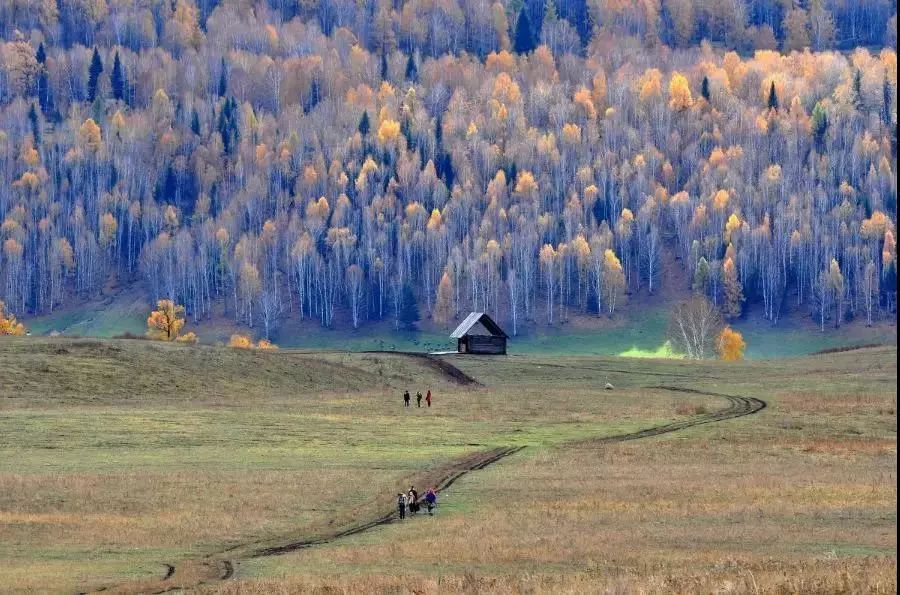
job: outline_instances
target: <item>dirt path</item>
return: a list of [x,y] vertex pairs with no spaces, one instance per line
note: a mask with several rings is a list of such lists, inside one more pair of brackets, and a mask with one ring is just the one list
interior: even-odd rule
[[[101,588],[96,592],[127,594],[138,593],[162,593],[186,590],[231,578],[234,573],[235,562],[239,560],[278,555],[327,544],[393,522],[398,516],[396,508],[386,508],[382,513],[349,523],[340,528],[312,535],[284,536],[270,540],[238,544],[198,560],[185,560],[177,564],[166,563],[164,577]],[[648,386],[647,388],[722,398],[729,404],[722,409],[694,416],[684,420],[656,426],[633,432],[584,440],[581,444],[603,445],[653,437],[702,425],[755,414],[767,406],[765,401],[755,398],[722,394],[675,386]],[[483,469],[522,450],[525,446],[497,448],[464,456],[444,466],[421,474],[411,481],[413,485],[435,485],[438,492],[446,490],[460,478],[471,472]],[[460,383],[481,384],[452,365],[429,355],[400,352],[380,352],[395,353],[439,363],[436,367]]]

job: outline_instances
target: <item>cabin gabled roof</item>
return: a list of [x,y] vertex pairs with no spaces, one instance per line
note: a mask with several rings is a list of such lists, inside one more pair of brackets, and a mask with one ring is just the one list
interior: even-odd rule
[[508,335],[486,314],[482,312],[472,312],[456,329],[450,336],[452,339],[459,339],[466,335],[476,324],[480,323],[490,332],[492,336],[508,338]]

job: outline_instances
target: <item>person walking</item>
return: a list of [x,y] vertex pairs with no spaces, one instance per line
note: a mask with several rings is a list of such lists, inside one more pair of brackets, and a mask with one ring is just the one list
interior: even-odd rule
[[424,498],[429,516],[433,516],[437,498],[434,488],[429,488],[426,493]]
[[405,408],[410,406],[410,395],[408,390],[406,390],[403,396]]
[[427,392],[425,399],[427,404],[427,407],[431,408],[432,399],[432,395],[430,389]]
[[421,407],[422,398],[423,398],[421,391],[418,391],[416,396],[417,402],[417,407]]
[[411,514],[416,515],[419,509],[418,493],[412,485],[407,495],[408,502],[408,506]]
[[401,520],[405,519],[408,500],[407,495],[402,493],[398,493],[397,498],[397,502],[399,517]]

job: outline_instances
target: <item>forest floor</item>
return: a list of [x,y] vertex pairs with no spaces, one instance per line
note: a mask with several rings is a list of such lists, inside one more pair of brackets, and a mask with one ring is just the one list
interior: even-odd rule
[[[211,560],[227,550],[241,553],[220,569],[229,579],[198,587],[219,592],[291,592],[326,589],[435,592],[472,591],[719,590],[896,591],[896,348],[876,348],[796,359],[731,364],[623,358],[519,356],[488,358],[455,356],[447,360],[480,383],[467,386],[416,359],[397,354],[266,352],[133,341],[29,337],[0,341],[0,367],[17,382],[0,385],[0,570],[0,585],[15,591],[73,591],[126,585],[133,581],[159,581],[190,560]],[[277,550],[283,544],[328,536],[390,511],[395,494],[413,481],[440,483],[443,473],[505,449],[514,454],[475,472],[462,474],[440,496],[439,515],[383,524],[311,547]],[[683,428],[675,433],[618,442],[603,439],[703,418],[726,406],[722,397],[672,389],[763,399],[769,406],[755,415]],[[435,391],[434,407],[404,409],[399,397],[403,389]],[[264,548],[277,555],[245,555]],[[598,390],[609,380],[616,389]]]
[[[671,291],[654,295],[639,294],[631,297],[631,304],[615,317],[586,315],[571,310],[569,320],[561,324],[529,324],[510,340],[510,350],[519,354],[584,355],[667,358],[678,357],[665,340],[669,313],[678,296]],[[825,349],[874,344],[897,345],[896,319],[884,321],[867,328],[862,320],[852,321],[837,329],[829,324],[823,332],[811,317],[807,308],[786,303],[783,317],[776,326],[762,317],[761,312],[751,309],[732,325],[742,333],[747,343],[746,357],[753,359],[779,358],[806,355]],[[294,314],[282,320],[271,338],[282,347],[309,349],[431,351],[456,348],[448,337],[452,328],[440,328],[427,321],[420,322],[418,330],[397,330],[391,320],[367,322],[359,329],[351,329],[348,321],[340,320],[334,329],[325,329],[315,320],[301,320]],[[102,297],[81,305],[64,307],[49,315],[22,318],[33,335],[61,334],[69,336],[109,338],[127,334],[143,336],[150,304],[143,291],[133,288],[109,288]],[[259,335],[263,329],[237,325],[226,312],[218,311],[211,319],[188,325],[206,344],[227,343],[232,333]]]

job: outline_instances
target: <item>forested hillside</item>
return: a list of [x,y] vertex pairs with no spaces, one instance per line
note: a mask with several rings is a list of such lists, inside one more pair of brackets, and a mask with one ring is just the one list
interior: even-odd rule
[[[824,327],[853,317],[870,322],[896,313],[896,4],[888,1],[694,0],[507,0],[412,0],[401,2],[186,0],[5,0],[0,3],[0,165],[4,182],[0,189],[0,297],[14,313],[38,314],[94,296],[111,278],[149,288],[148,300],[165,297],[184,304],[194,320],[221,311],[268,336],[285,317],[313,318],[326,326],[429,317],[443,324],[469,309],[490,311],[516,331],[526,324],[557,323],[576,313],[605,316],[630,307],[627,293],[655,293],[661,288],[706,294],[734,319],[752,303],[775,325],[787,303],[800,304]],[[673,255],[686,275],[661,277],[661,261]]]

